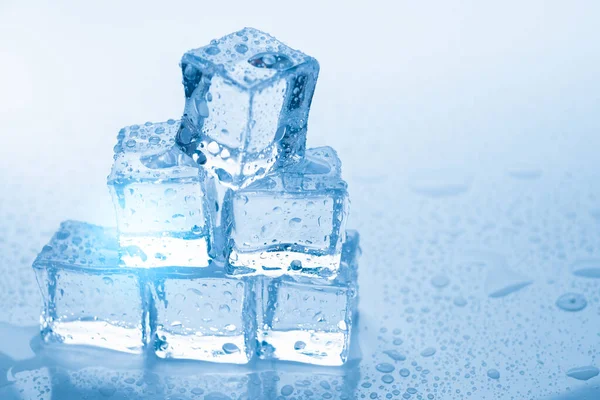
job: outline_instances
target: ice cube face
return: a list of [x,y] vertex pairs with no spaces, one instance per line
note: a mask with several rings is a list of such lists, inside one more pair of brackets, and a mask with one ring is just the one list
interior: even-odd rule
[[223,225],[226,229],[228,273],[235,275],[257,275],[278,276],[286,273],[298,275],[315,275],[333,279],[339,267],[349,203],[346,183],[341,178],[341,164],[335,151],[329,147],[321,147],[307,150],[306,155],[302,161],[288,166],[238,191],[231,191],[227,194],[223,208]]
[[153,275],[151,287],[152,297],[151,325],[155,353],[159,358],[190,359],[203,361],[242,364],[247,363],[255,350],[255,304],[252,282],[226,276],[222,267],[211,267],[194,272],[160,271]]
[[116,212],[120,246],[122,247],[121,258],[124,265],[132,267],[163,267],[167,266],[196,267],[207,266],[211,258],[216,200],[214,181],[175,145],[175,138],[180,121],[170,120],[162,123],[148,123],[124,128],[119,132],[112,169],[108,182]]
[[264,176],[276,166],[285,164],[303,155],[305,149],[307,120],[320,65],[315,59],[288,47],[270,35],[252,28],[246,28],[211,42],[208,46],[186,52],[181,61],[186,102],[177,142],[194,160],[208,169],[225,185],[235,189],[243,187]]
[[143,287],[142,278],[137,275],[135,270],[130,270],[119,267],[118,247],[116,235],[116,231],[76,221],[67,221],[61,224],[60,228],[38,256],[33,265],[43,297],[43,308],[41,320],[42,337],[48,342],[53,342],[100,347],[128,353],[141,353],[145,342],[147,325],[143,302]]
[[275,359],[330,366],[341,365],[347,360],[353,316],[357,308],[357,278],[358,234],[352,230],[348,235],[348,240],[344,246],[344,255],[339,274],[334,281],[302,277],[283,276],[276,278],[258,278],[257,301],[257,329],[258,353],[261,359]]

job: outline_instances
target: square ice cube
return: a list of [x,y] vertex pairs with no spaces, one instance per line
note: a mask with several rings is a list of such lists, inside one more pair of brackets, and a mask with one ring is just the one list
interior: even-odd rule
[[66,221],[61,224],[60,228],[38,256],[33,265],[43,297],[43,309],[41,319],[41,333],[45,341],[79,345],[95,346],[130,353],[141,353],[145,343],[147,323],[143,305],[143,285],[135,270],[130,270],[119,267],[118,246],[115,230],[75,221]]
[[357,281],[357,263],[359,238],[357,231],[348,231],[348,240],[344,246],[342,265],[335,281],[287,275],[275,278],[262,277],[258,279],[257,300],[257,331],[258,353],[261,359],[275,359],[330,366],[341,365],[347,360],[349,348],[353,317],[357,309],[358,290]]
[[276,276],[284,273],[326,276],[333,280],[339,267],[349,203],[346,183],[341,178],[341,164],[335,151],[329,147],[322,147],[307,150],[305,158],[300,162],[279,170],[241,190],[228,192],[223,207],[224,228],[226,232],[227,270],[232,275],[251,275],[258,274]]
[[161,358],[190,359],[204,361],[243,364],[249,361],[255,349],[255,304],[252,281],[227,277],[221,265],[201,269],[183,269],[155,270],[150,274],[152,299],[150,318],[155,354]]
[[213,172],[223,184],[233,188],[243,187],[268,173],[274,166],[285,164],[288,159],[302,156],[305,149],[307,121],[313,94],[320,67],[315,59],[288,47],[270,35],[252,28],[246,28],[213,41],[208,45],[185,53],[181,61],[186,101],[182,123],[177,142],[196,161]]
[[174,120],[161,123],[149,123],[124,128],[119,132],[112,169],[108,182],[116,212],[122,261],[126,266],[139,267],[191,266],[196,267],[207,266],[211,258],[216,198],[213,180],[174,144],[179,122]]

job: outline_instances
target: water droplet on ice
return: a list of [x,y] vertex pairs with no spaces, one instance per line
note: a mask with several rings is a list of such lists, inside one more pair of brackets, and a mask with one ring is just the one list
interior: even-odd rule
[[237,52],[241,54],[245,54],[248,50],[248,46],[242,43],[241,43],[234,45],[234,48]]

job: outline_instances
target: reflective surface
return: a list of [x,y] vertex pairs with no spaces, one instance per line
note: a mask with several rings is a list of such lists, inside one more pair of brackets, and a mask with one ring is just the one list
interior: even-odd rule
[[[294,7],[294,19],[281,2],[241,3],[225,14],[219,5],[189,3],[185,12],[171,13],[154,4],[91,6],[72,3],[28,5],[8,1],[0,4],[1,87],[0,208],[0,399],[138,398],[169,398],[203,398],[216,391],[234,398],[258,386],[286,398],[298,397],[307,387],[317,399],[327,392],[337,399],[346,391],[351,398],[470,399],[594,399],[600,397],[600,376],[593,376],[600,363],[600,213],[599,118],[600,66],[596,3],[569,5],[542,1],[428,6],[374,0],[368,4],[350,4],[342,11],[332,3],[307,1],[307,7]],[[41,300],[30,264],[62,220],[70,218],[114,226],[112,203],[104,182],[110,168],[115,133],[122,126],[146,120],[165,120],[180,113],[184,94],[177,62],[184,51],[245,25],[262,27],[320,59],[321,72],[311,111],[308,147],[332,145],[342,161],[352,203],[348,226],[361,233],[359,346],[361,355],[350,371],[312,368],[296,379],[287,367],[277,366],[279,380],[259,366],[247,376],[232,369],[206,368],[214,378],[201,378],[197,364],[176,365],[161,360],[145,366],[142,360],[78,352],[72,363],[69,352],[43,348],[36,341]]]

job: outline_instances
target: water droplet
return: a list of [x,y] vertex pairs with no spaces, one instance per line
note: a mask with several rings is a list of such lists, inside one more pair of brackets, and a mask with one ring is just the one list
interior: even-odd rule
[[395,369],[394,365],[393,365],[389,363],[380,363],[376,365],[376,370],[383,373],[390,373],[394,371]]
[[130,139],[126,141],[125,144],[127,148],[133,148],[135,147],[137,142],[133,139]]
[[582,259],[574,262],[571,267],[572,273],[577,276],[587,278],[600,278],[600,259]]
[[238,352],[240,352],[240,349],[235,344],[231,343],[225,343],[222,347],[223,351],[227,354],[232,354]]
[[505,267],[493,267],[488,273],[485,284],[486,292],[490,298],[494,298],[503,297],[515,292],[531,284],[531,280],[522,274]]
[[384,383],[389,384],[395,381],[392,375],[386,374],[384,375],[383,375],[381,379]]
[[205,53],[206,53],[210,55],[216,55],[220,53],[220,49],[216,46],[209,46],[205,48]]
[[406,356],[402,354],[396,350],[387,350],[383,352],[391,358],[396,361],[402,361],[406,360]]
[[495,380],[499,379],[500,375],[499,371],[495,369],[489,369],[487,372],[487,376],[492,379],[496,379]]
[[224,326],[227,331],[235,331],[236,329],[236,325],[232,324],[228,324]]
[[287,396],[291,395],[294,391],[294,390],[293,386],[289,385],[284,385],[281,389],[281,391],[280,391],[283,396]]
[[289,224],[290,228],[299,228],[302,221],[300,218],[293,218],[289,220]]
[[424,357],[429,357],[433,356],[436,352],[436,349],[432,347],[429,347],[421,351],[420,355]]
[[449,279],[447,276],[443,275],[437,275],[431,279],[431,283],[434,287],[438,288],[442,288],[446,287],[449,283]]
[[156,145],[160,143],[161,139],[159,136],[153,135],[148,140],[148,142],[152,145]]
[[104,283],[108,285],[113,285],[114,282],[113,281],[110,277],[104,277],[103,280]]
[[167,188],[164,192],[165,197],[170,198],[176,197],[175,196],[177,191],[171,188]]
[[462,296],[458,296],[453,299],[453,304],[458,307],[464,307],[467,303],[466,298],[465,300]]
[[400,376],[404,377],[408,377],[410,375],[410,371],[408,369],[404,368],[401,368],[399,372]]
[[234,48],[237,52],[241,54],[245,54],[248,50],[248,46],[242,43],[241,43],[234,45]]
[[302,341],[297,341],[294,345],[294,349],[297,350],[301,350],[305,348],[306,347],[306,343]]
[[264,68],[282,70],[289,68],[294,65],[293,64],[292,60],[287,56],[281,53],[270,52],[260,53],[253,56],[247,61],[253,66],[259,68]]
[[583,295],[575,293],[566,293],[559,297],[556,302],[556,305],[563,310],[573,312],[582,311],[587,305],[587,300]]
[[579,367],[573,368],[567,371],[566,375],[575,379],[586,381],[600,374],[600,370],[593,366],[583,366]]

